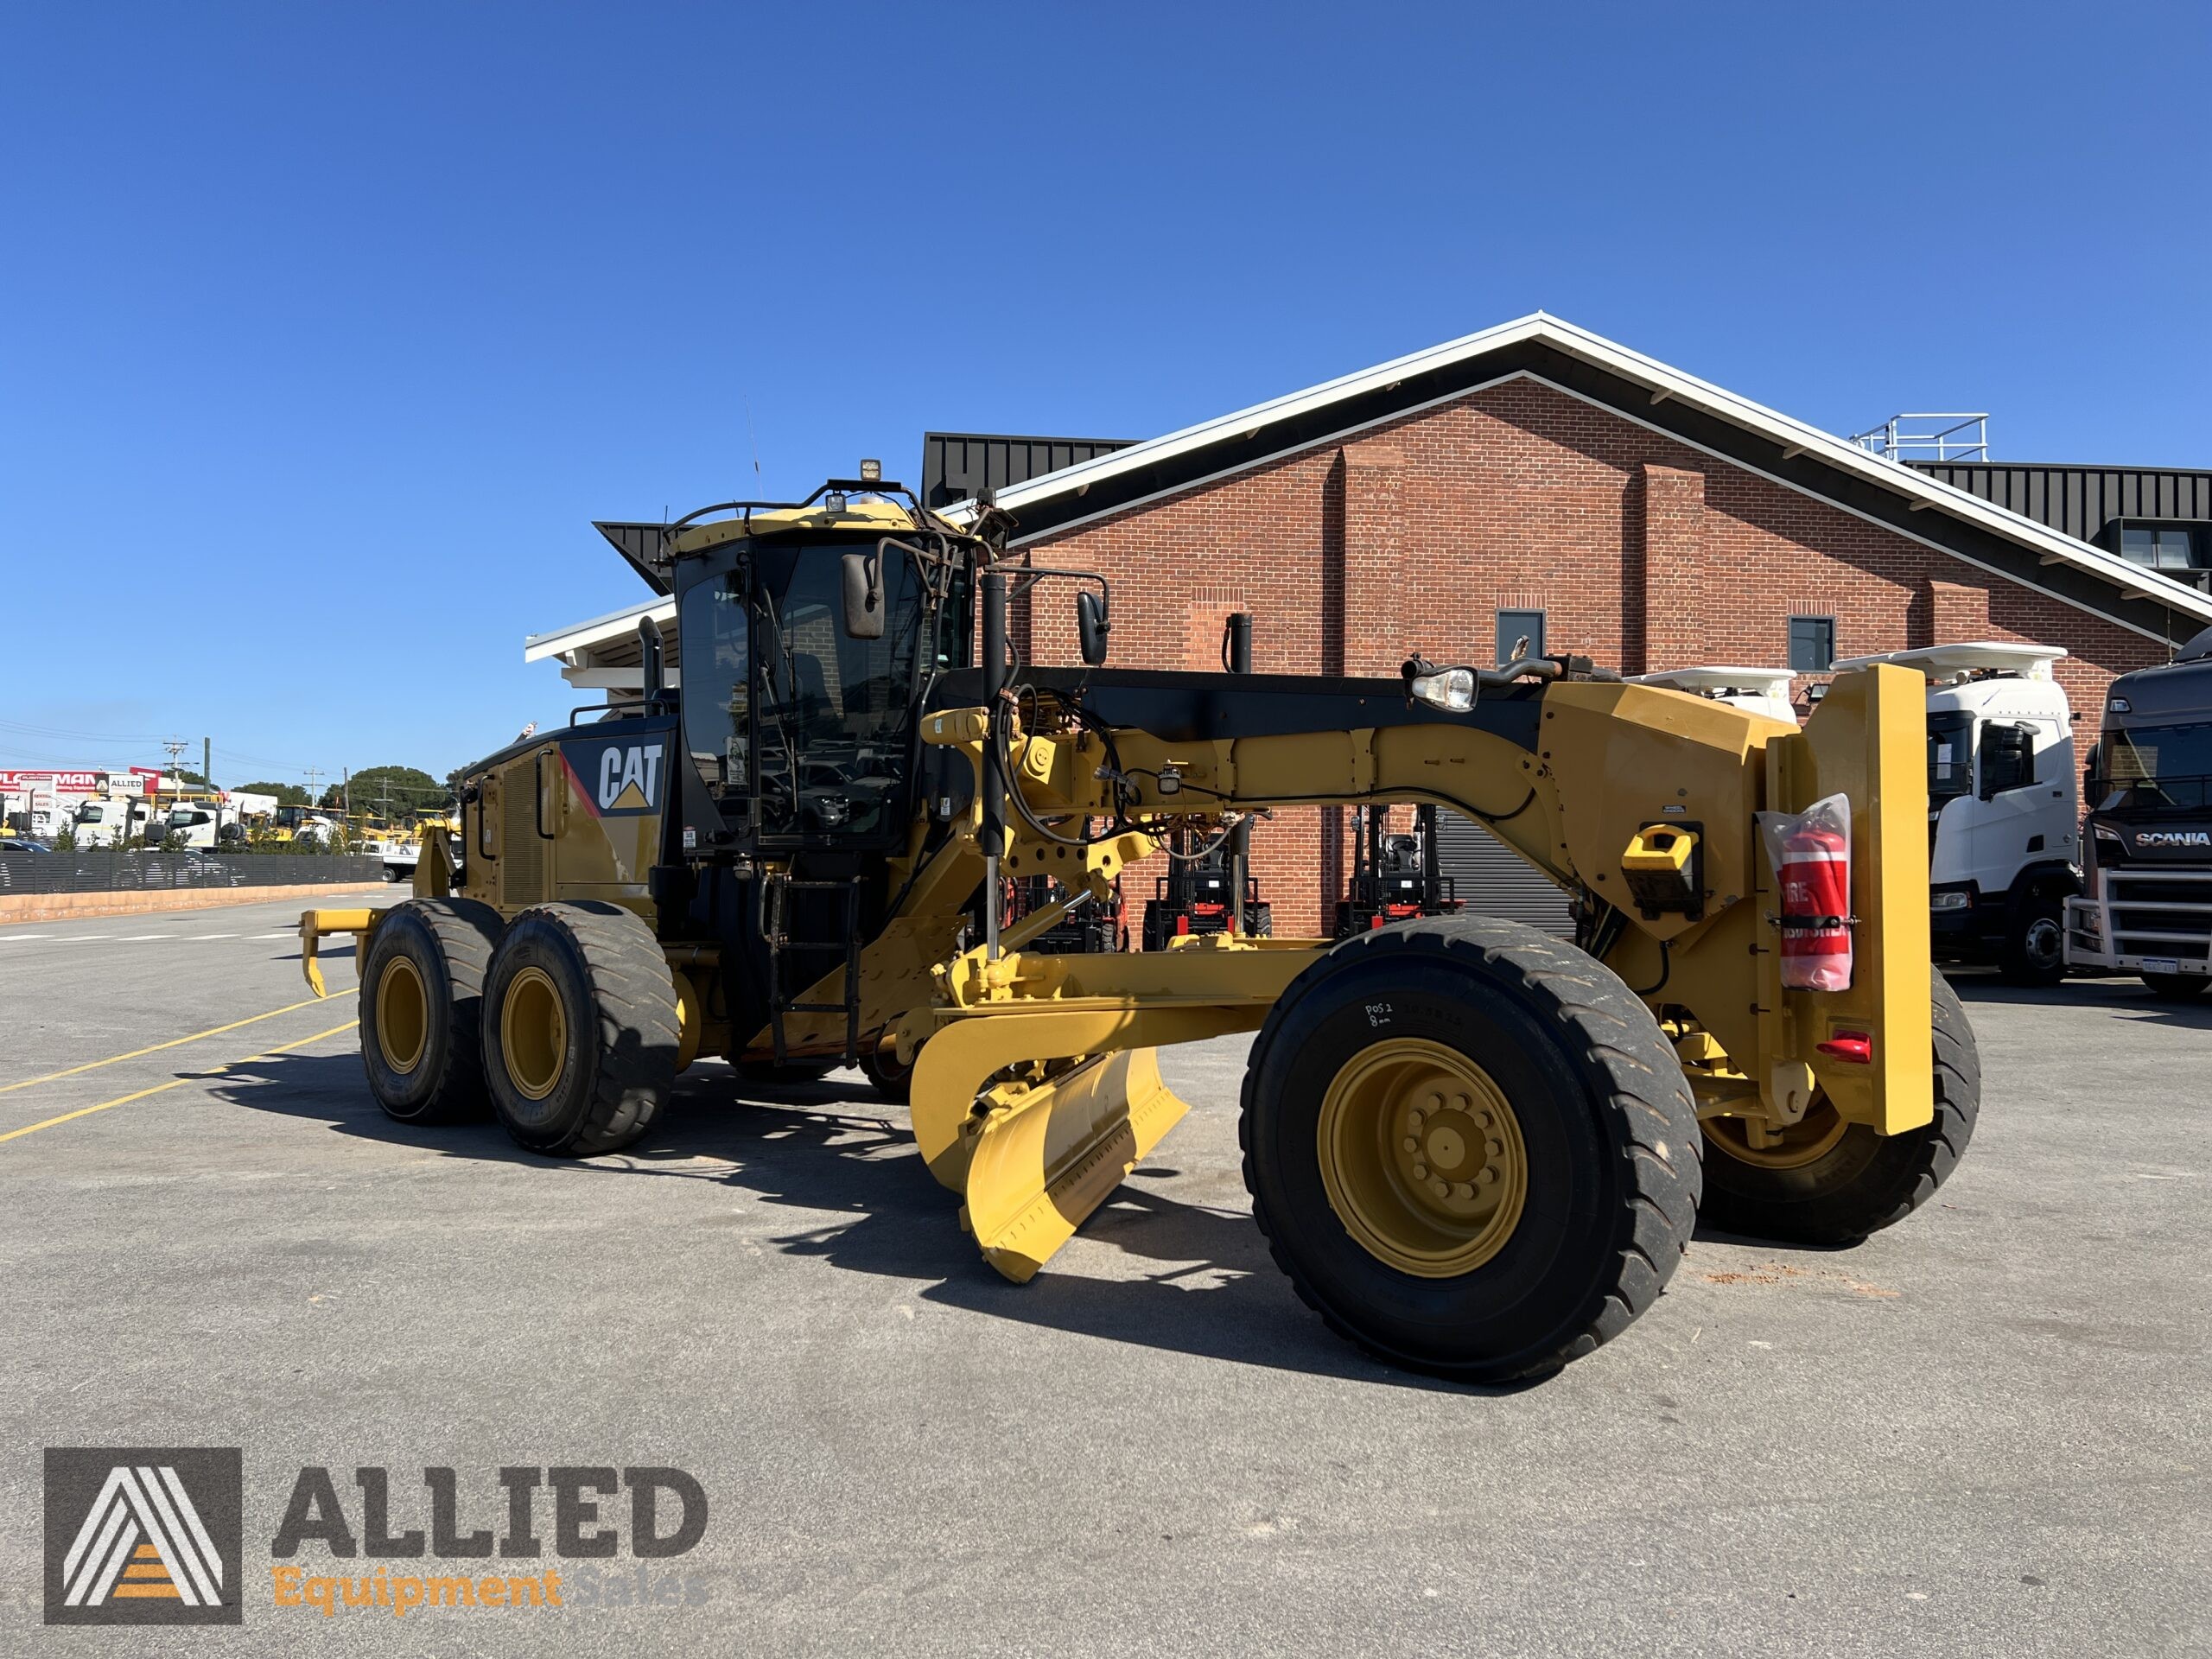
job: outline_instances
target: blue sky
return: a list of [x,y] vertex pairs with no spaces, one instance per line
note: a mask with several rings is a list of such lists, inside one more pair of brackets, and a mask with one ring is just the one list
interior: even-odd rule
[[643,592],[588,528],[593,517],[656,517],[735,494],[803,493],[866,454],[911,475],[926,427],[1145,437],[1541,308],[1832,430],[1853,431],[1903,408],[1987,408],[2000,457],[2212,466],[2212,267],[2205,213],[2212,7],[1357,6],[13,6],[0,14],[0,504],[1,766],[143,761],[162,735],[213,736],[219,782],[400,761],[442,772],[569,705],[552,668],[521,663],[522,635],[616,607]]

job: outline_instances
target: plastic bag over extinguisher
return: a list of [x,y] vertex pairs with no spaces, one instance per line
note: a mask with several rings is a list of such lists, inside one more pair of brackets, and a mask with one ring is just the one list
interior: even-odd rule
[[1850,988],[1853,975],[1853,918],[1850,903],[1850,803],[1846,794],[1827,796],[1800,813],[1763,812],[1757,815],[1761,836],[1776,875],[1780,900],[1781,983],[1789,990],[1842,991]]

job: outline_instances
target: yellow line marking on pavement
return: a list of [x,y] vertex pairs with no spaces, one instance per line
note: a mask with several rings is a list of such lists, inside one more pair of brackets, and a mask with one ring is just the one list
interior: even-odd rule
[[192,1082],[202,1081],[225,1071],[253,1064],[354,1028],[353,1020],[322,1032],[274,1048],[236,1062],[226,1063],[111,1100],[0,1134],[1,1143],[120,1105],[144,1098]]
[[[327,999],[312,998],[274,1010],[183,1037],[116,1056],[0,1087],[0,1096],[46,1082],[56,1080],[235,1030],[251,1024],[316,1004]],[[345,988],[332,994],[333,998],[353,994],[359,988]]]

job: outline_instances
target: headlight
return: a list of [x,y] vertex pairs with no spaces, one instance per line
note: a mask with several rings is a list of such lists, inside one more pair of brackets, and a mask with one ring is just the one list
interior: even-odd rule
[[1471,709],[1476,699],[1476,684],[1473,672],[1465,666],[1436,671],[1411,677],[1408,684],[1409,696],[1435,707],[1457,713]]
[[2124,840],[2117,830],[2109,825],[2101,823],[2092,825],[2093,838],[2101,842],[2108,842],[2117,846],[2124,846]]
[[1930,902],[1932,911],[1961,910],[1970,908],[1973,896],[1969,892],[1959,890],[1933,891]]

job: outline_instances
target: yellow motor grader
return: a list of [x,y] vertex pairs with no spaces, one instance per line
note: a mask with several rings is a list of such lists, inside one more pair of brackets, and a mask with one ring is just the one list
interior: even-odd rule
[[[1032,1276],[1188,1109],[1160,1081],[1158,1046],[1254,1031],[1241,1103],[1245,1173],[1259,1224],[1300,1294],[1338,1332],[1391,1363],[1473,1381],[1541,1374],[1607,1340],[1652,1303],[1680,1259],[1700,1209],[1725,1228],[1795,1241],[1848,1243],[1904,1216],[1955,1166],[1977,1112],[1978,1062],[1959,1003],[1930,967],[1923,685],[1888,665],[1840,677],[1803,730],[1707,700],[1631,683],[1570,655],[1460,668],[1410,660],[1398,679],[1145,671],[1106,667],[1111,595],[1096,574],[1041,568],[1006,549],[1011,521],[988,502],[953,523],[868,468],[796,504],[722,503],[667,526],[636,567],[676,599],[681,690],[669,686],[658,629],[641,625],[642,699],[507,747],[466,772],[457,868],[442,837],[426,841],[411,900],[380,911],[311,911],[302,920],[304,970],[319,992],[318,940],[359,934],[361,1046],[370,1091],[391,1118],[423,1125],[490,1109],[522,1147],[549,1155],[605,1155],[650,1133],[680,1072],[705,1053],[772,1080],[855,1064],[910,1113],[918,1149],[992,1266],[1018,1282]],[[1027,948],[1131,862],[1169,844],[1202,851],[1272,807],[1445,805],[1482,822],[1572,896],[1574,942],[1475,913],[1411,919],[1333,942],[1222,933],[1153,953],[1052,955]],[[1840,793],[1848,800],[1849,917],[1789,914],[1755,822]],[[1008,597],[1038,601],[1072,589],[1082,662],[1061,668],[1017,664],[1007,648]],[[1788,988],[1786,934],[1848,928],[1853,958],[1845,988]],[[1006,926],[1001,885],[1042,874],[1065,897]]]

